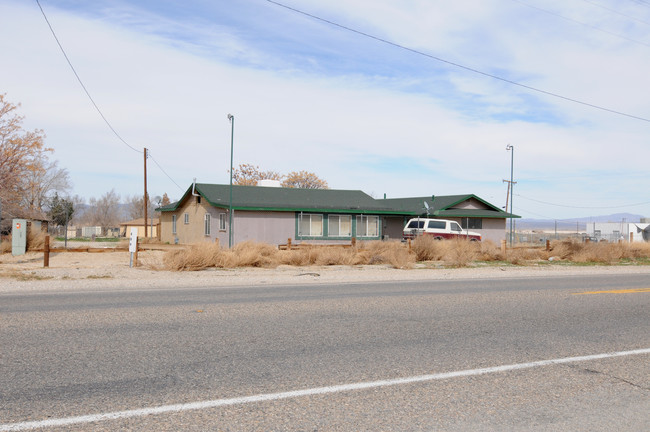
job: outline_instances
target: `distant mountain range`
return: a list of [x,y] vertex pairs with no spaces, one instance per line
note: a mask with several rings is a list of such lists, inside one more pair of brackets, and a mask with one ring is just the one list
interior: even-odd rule
[[615,213],[615,214],[566,219],[560,219],[556,220],[550,219],[534,219],[524,218],[515,220],[517,230],[553,230],[556,228],[563,231],[570,230],[575,230],[582,231],[586,230],[587,223],[600,222],[618,222],[639,223],[641,219],[646,217],[641,215],[628,213]]

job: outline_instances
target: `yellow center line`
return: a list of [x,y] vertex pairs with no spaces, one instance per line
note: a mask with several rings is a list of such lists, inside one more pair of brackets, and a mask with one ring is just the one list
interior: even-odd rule
[[574,293],[573,295],[582,295],[605,294],[620,294],[635,293],[650,292],[650,288],[635,288],[631,289],[620,289],[614,290],[594,291],[578,293]]

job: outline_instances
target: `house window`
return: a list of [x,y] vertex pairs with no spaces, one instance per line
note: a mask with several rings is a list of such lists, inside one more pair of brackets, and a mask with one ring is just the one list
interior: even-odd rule
[[482,229],[482,218],[461,218],[461,225],[463,229]]
[[224,231],[226,230],[226,214],[224,213],[220,213],[219,216],[219,230]]
[[184,215],[184,224],[189,224],[189,215],[190,214],[186,213]]
[[298,236],[308,236],[312,237],[323,236],[323,216],[316,214],[300,214],[299,219]]
[[206,236],[209,236],[210,235],[210,231],[211,215],[208,213],[206,213],[204,219],[204,232]]
[[328,215],[328,237],[351,237],[352,229],[352,220],[350,215]]
[[361,215],[356,217],[357,231],[357,237],[379,237],[379,216],[367,216]]
[[177,232],[176,219],[177,219],[176,215],[172,215],[172,234],[176,234]]

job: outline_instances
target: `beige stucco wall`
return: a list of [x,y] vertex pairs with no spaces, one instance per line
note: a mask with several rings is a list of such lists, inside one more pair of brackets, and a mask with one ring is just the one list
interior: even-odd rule
[[[224,210],[215,208],[211,206],[203,199],[198,204],[197,197],[191,196],[174,212],[161,212],[161,242],[166,243],[174,244],[177,238],[179,244],[189,244],[210,241],[214,241],[217,237],[223,245],[224,238],[227,246],[227,232],[223,238],[223,232],[218,232],[219,220],[219,213],[228,213]],[[204,219],[206,213],[211,214],[210,235],[206,236],[204,230]],[[172,231],[172,216],[176,214],[176,235]],[[186,224],[184,215],[187,213],[189,217],[189,223]]]
[[[506,219],[502,219],[498,218],[494,219],[488,218],[482,218],[482,229],[470,229],[470,231],[474,231],[480,233],[482,237],[482,241],[490,240],[500,245],[501,240],[505,240],[505,233]],[[460,218],[451,218],[448,220],[456,220],[460,225],[462,222]]]

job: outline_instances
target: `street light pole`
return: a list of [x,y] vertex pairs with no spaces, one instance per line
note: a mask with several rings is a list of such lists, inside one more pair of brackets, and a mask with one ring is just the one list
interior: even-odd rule
[[511,151],[511,167],[510,184],[509,182],[510,190],[510,236],[509,234],[510,240],[510,246],[513,247],[513,194],[514,196],[513,187],[514,184],[513,179],[513,172],[514,150],[514,146],[508,144],[506,148],[507,151]]
[[234,122],[235,120],[233,114],[228,114],[228,119],[231,124],[231,146],[230,169],[229,168],[230,175],[229,198],[229,248],[232,248],[233,238],[232,234],[233,212],[232,208],[233,186],[232,182],[233,172],[233,164],[234,130]]

